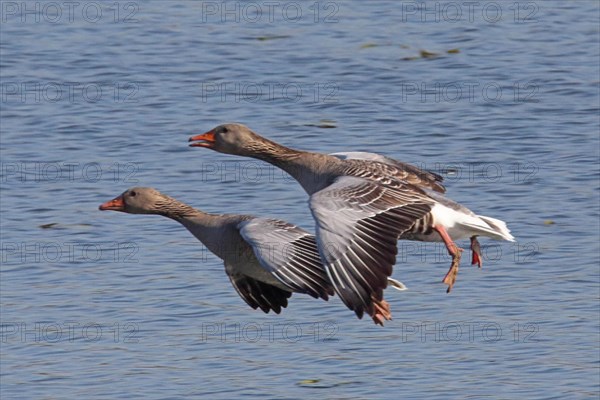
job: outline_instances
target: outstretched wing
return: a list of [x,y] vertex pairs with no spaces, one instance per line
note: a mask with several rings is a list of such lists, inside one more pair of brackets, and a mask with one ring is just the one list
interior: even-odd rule
[[361,178],[345,176],[336,179],[333,184],[312,195],[310,199],[310,207],[317,224],[317,243],[328,274],[336,292],[345,304],[361,318],[364,311],[372,315],[373,311],[372,299],[382,300],[382,293],[387,284],[387,278],[391,275],[397,252],[397,241],[400,235],[431,210],[433,202],[423,191],[405,182],[388,180],[386,184]]
[[[446,190],[442,183],[444,178],[440,175],[394,159],[383,155],[367,152],[340,152],[329,154],[343,160],[361,160],[356,164],[364,171],[382,169],[383,175],[395,177],[395,179],[402,180],[417,186],[425,187],[440,193],[445,193]],[[385,166],[365,165],[364,161],[368,162],[373,161],[377,163],[385,164]]]
[[260,308],[263,312],[268,313],[271,309],[277,314],[281,313],[281,309],[287,307],[288,303],[287,299],[291,297],[292,293],[268,284],[259,281],[242,274],[233,272],[231,267],[225,265],[226,272],[233,286],[245,302],[254,309]]
[[241,222],[238,226],[241,235],[252,248],[261,266],[294,292],[305,293],[313,297],[327,300],[329,295],[334,295],[333,287],[328,278],[324,267],[320,258],[315,237],[302,229],[281,220],[262,218],[253,218],[253,219]]

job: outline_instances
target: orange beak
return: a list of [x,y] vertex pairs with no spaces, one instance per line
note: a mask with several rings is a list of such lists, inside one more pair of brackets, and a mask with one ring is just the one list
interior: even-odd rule
[[124,201],[122,195],[121,195],[117,197],[100,205],[98,210],[106,211],[104,210],[124,211],[125,207]]
[[[191,147],[200,147],[213,148],[215,143],[214,133],[213,131],[209,131],[205,133],[200,135],[194,136],[189,138],[188,142],[195,142],[188,145]],[[196,141],[200,141],[201,142],[196,142]]]

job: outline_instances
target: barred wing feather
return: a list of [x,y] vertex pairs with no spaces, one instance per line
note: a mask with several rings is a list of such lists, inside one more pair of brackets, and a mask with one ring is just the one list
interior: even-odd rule
[[292,290],[297,292],[309,294],[313,297],[327,300],[329,295],[333,295],[334,291],[321,261],[315,237],[302,229],[280,220],[265,218],[255,218],[248,221],[241,222],[238,226],[242,236],[251,246],[262,267],[271,273],[281,282]]
[[389,181],[384,185],[379,182],[355,177],[343,176],[336,179],[333,184],[312,195],[310,199],[310,207],[317,224],[317,243],[328,274],[336,292],[345,304],[361,318],[364,312],[373,313],[372,298],[382,301],[382,293],[387,284],[387,278],[391,275],[397,252],[397,241],[400,235],[431,210],[433,202],[422,190],[405,182],[397,181]]

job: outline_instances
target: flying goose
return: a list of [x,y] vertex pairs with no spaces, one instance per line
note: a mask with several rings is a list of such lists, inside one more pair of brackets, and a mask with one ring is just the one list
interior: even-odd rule
[[451,266],[443,280],[450,292],[456,280],[462,249],[455,244],[454,240],[470,237],[473,254],[472,263],[481,266],[482,262],[477,236],[486,236],[494,239],[514,241],[504,221],[478,215],[442,195],[445,191],[441,176],[384,156],[368,153],[338,153],[331,155],[291,149],[261,136],[242,124],[227,123],[189,139],[190,147],[204,147],[223,153],[260,159],[280,168],[297,180],[310,197],[309,205],[316,224],[317,246],[329,277],[342,301],[361,318],[364,312],[373,316],[377,308],[375,303],[383,300],[383,292],[396,260],[398,239],[443,242],[452,258]]
[[[326,300],[335,292],[320,260],[315,237],[304,230],[282,220],[248,215],[224,214],[211,214],[201,211],[148,187],[135,187],[127,190],[117,197],[100,205],[99,210],[111,210],[134,214],[156,214],[170,218],[182,224],[213,253],[224,261],[226,273],[237,292],[248,305],[254,309],[260,308],[266,314],[271,310],[278,314],[285,308],[292,293],[301,293]],[[375,302],[374,322],[383,326],[383,321],[392,319],[388,303],[382,299]],[[390,278],[390,285],[400,290],[406,289],[402,283]]]

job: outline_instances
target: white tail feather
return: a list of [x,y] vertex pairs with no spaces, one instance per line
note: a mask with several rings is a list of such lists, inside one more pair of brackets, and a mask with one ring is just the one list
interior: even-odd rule
[[474,236],[486,236],[498,240],[515,241],[506,225],[503,221],[489,217],[476,215],[469,210],[447,199],[443,199],[448,205],[437,202],[431,211],[434,220],[434,224],[443,226],[447,229],[449,234],[453,239],[457,239]]
[[496,232],[504,239],[508,241],[514,241],[515,239],[510,233],[510,231],[507,226],[505,222],[500,220],[489,217],[483,216],[477,216],[482,220]]
[[407,289],[407,287],[401,282],[392,278],[389,278],[388,276],[388,285],[400,291],[408,290]]

